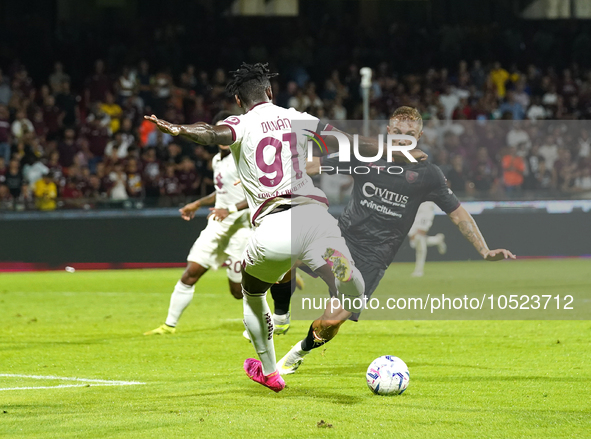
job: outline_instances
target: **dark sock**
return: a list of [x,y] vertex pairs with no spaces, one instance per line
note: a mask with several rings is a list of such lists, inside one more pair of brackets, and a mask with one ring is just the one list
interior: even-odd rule
[[323,345],[329,341],[318,341],[314,336],[314,332],[313,325],[311,325],[309,329],[308,335],[306,337],[302,342],[301,346],[304,351],[310,351]]
[[284,315],[288,313],[290,308],[290,303],[292,294],[295,290],[295,280],[292,281],[278,284],[274,284],[271,288],[271,293],[274,303],[274,313],[278,315]]
[[310,268],[306,265],[300,265],[298,268],[309,275],[314,278],[318,278],[320,276],[317,274]]

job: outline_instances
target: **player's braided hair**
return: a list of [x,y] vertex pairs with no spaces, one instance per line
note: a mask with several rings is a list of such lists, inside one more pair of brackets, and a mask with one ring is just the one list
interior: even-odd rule
[[263,97],[266,88],[270,86],[269,78],[277,76],[277,73],[271,73],[268,68],[268,63],[264,63],[248,64],[244,63],[235,71],[230,72],[233,77],[226,87],[228,94],[232,96],[237,95],[243,101],[249,103],[254,101]]

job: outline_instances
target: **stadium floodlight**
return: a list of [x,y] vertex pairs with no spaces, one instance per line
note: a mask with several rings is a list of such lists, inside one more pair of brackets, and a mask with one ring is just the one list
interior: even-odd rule
[[369,102],[370,92],[372,73],[372,69],[368,67],[364,67],[360,69],[361,79],[361,84],[363,100],[363,112],[364,122],[363,126],[364,136],[369,136]]

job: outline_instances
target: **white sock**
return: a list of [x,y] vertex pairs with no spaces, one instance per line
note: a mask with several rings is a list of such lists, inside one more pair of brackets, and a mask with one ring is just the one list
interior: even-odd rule
[[429,247],[436,246],[440,244],[442,240],[442,236],[441,235],[438,235],[434,236],[428,236],[426,239],[427,247]]
[[243,289],[244,324],[249,335],[252,343],[261,361],[264,375],[270,374],[276,371],[276,359],[273,338],[273,322],[271,312],[266,300],[266,293],[262,295],[250,295]]
[[415,269],[415,273],[421,273],[423,272],[426,259],[427,251],[427,237],[424,235],[417,234],[414,239],[415,243],[416,262]]
[[195,286],[190,286],[183,283],[179,280],[175,286],[174,290],[171,296],[170,304],[166,321],[165,320],[166,325],[174,327],[176,326],[181,315],[185,309],[190,303],[194,294]]

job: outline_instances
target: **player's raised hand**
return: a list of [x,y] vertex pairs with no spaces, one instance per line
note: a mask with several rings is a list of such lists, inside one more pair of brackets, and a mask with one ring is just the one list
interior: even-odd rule
[[195,214],[196,211],[200,208],[200,204],[196,202],[194,202],[186,205],[180,209],[179,210],[182,219],[189,221],[194,218]]
[[483,256],[484,259],[488,261],[497,261],[507,259],[516,259],[516,256],[509,251],[510,250],[502,249],[497,249],[495,250],[490,250],[485,254]]
[[411,149],[410,153],[417,161],[418,162],[422,162],[427,160],[428,156],[426,153],[419,149],[416,149],[416,148],[412,150]]
[[178,136],[180,133],[180,128],[179,126],[158,118],[153,114],[150,116],[144,116],[145,120],[149,120],[152,122],[163,132],[169,134],[173,136]]
[[219,221],[223,221],[229,214],[229,210],[225,208],[217,208],[213,207],[215,208],[210,208],[210,213],[207,218],[213,217],[214,220]]

